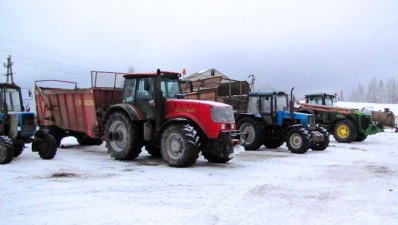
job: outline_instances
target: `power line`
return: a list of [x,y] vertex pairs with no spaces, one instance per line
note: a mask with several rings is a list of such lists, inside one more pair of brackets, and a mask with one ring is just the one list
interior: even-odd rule
[[0,39],[11,43],[19,45],[33,49],[37,51],[43,52],[48,54],[60,57],[67,59],[76,61],[77,62],[85,63],[86,64],[90,64],[96,66],[100,66],[89,62],[88,62],[73,58],[65,56],[60,55],[58,54],[43,50],[24,44],[13,41],[0,37]]

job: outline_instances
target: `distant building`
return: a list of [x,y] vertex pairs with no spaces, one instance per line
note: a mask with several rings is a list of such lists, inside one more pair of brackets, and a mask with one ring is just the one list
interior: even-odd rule
[[199,71],[195,73],[188,76],[184,77],[184,80],[196,81],[196,80],[209,78],[212,77],[221,76],[224,78],[230,79],[228,77],[217,70],[213,68],[212,68],[210,69]]

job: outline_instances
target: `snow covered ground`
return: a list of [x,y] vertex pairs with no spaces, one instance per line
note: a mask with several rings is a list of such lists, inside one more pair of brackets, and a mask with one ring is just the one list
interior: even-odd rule
[[[285,145],[273,151],[263,148],[258,151],[245,151],[226,164],[210,164],[201,157],[191,168],[173,168],[168,166],[160,159],[153,159],[144,150],[136,160],[125,162],[113,160],[107,153],[104,145],[87,147],[71,146],[67,148],[59,148],[56,157],[52,160],[42,160],[28,148],[17,158],[9,164],[0,166],[0,224],[191,224],[361,224],[398,224],[398,134],[389,129],[385,132],[370,136],[364,142],[347,144],[337,143],[332,137],[329,148],[322,152],[309,151],[302,155],[289,153]],[[62,143],[70,146],[75,140],[71,138],[65,138]]]

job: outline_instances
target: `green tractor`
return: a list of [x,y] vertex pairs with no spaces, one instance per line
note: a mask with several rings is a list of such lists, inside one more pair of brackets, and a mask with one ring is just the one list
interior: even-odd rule
[[314,94],[309,94],[305,96],[305,103],[299,103],[300,107],[297,111],[312,114],[315,116],[316,122],[326,129],[331,133],[338,142],[345,143],[350,143],[354,141],[362,142],[368,137],[366,136],[378,133],[383,131],[383,127],[372,121],[372,116],[370,113],[356,109],[338,107],[334,106],[337,100],[335,95],[323,93],[316,93]]

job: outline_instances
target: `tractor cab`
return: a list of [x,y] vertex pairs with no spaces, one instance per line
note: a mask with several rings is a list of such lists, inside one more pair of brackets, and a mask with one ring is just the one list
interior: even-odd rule
[[24,108],[21,93],[21,89],[20,87],[13,84],[0,84],[0,95],[1,113],[4,113],[6,105],[7,107],[8,112],[21,112],[25,111]]
[[247,113],[256,114],[260,114],[263,119],[269,124],[277,124],[277,111],[284,111],[289,109],[288,104],[288,95],[284,92],[278,91],[280,92],[274,91],[257,91],[248,93],[248,106]]
[[335,106],[337,101],[337,97],[334,95],[332,95],[324,93],[317,93],[315,94],[310,94],[305,96],[306,103],[314,105],[322,105],[331,106]]
[[[144,115],[146,115],[146,119],[155,119],[155,109],[156,111],[155,102],[155,96],[157,73],[143,73],[141,74],[125,74],[125,80],[123,90],[123,102],[133,104],[139,108]],[[172,73],[162,72],[162,74],[160,77],[160,81],[161,99],[158,101],[163,101],[169,99],[177,99],[181,93],[181,87],[180,89],[179,79],[180,75],[177,73]]]

